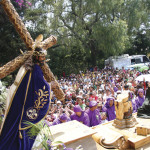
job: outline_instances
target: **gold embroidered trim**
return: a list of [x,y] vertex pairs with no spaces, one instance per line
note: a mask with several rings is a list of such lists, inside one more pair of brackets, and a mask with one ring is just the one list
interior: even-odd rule
[[28,92],[29,86],[31,79],[31,74],[33,73],[30,72],[29,78],[27,86],[26,93],[23,106],[21,117],[19,125],[19,130],[21,130],[21,123],[23,115],[25,103],[26,103],[27,94]]
[[15,81],[14,80],[14,85],[17,86],[19,85],[19,83]]
[[44,98],[47,98],[49,96],[48,91],[45,91],[45,86],[43,86],[43,90],[41,89],[39,89],[37,93],[36,91],[34,92],[38,95],[38,99],[33,103],[35,103],[34,108],[37,108],[35,109],[39,110],[44,107],[44,106],[47,102],[49,100]]
[[27,72],[27,69],[21,78],[18,85],[15,90],[10,101],[8,108],[6,112],[5,118],[2,125],[0,132],[0,136],[1,134],[1,132],[6,118],[10,109],[12,103],[15,95],[18,89],[18,88],[20,85]]
[[[48,115],[50,108],[50,103],[49,103],[49,107],[46,114],[45,115],[41,120],[34,124],[37,124]],[[31,128],[33,126],[28,126],[23,128],[22,129],[20,125],[19,128],[19,130],[25,130]],[[52,102],[51,101],[51,96],[52,98],[51,93],[51,85],[50,88],[50,97],[49,102]]]

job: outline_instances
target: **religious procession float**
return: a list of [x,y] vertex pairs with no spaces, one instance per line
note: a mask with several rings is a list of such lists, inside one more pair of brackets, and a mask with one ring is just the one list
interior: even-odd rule
[[[6,104],[7,108],[5,112],[1,110],[4,114],[4,121],[1,126],[0,141],[0,150],[24,150],[37,149],[42,142],[42,149],[51,149],[56,146],[59,150],[59,146],[64,144],[74,148],[81,144],[85,150],[104,149],[136,149],[142,147],[147,144],[150,144],[150,85],[147,91],[146,99],[142,106],[138,110],[137,114],[132,114],[132,103],[130,99],[130,92],[124,92],[118,95],[116,102],[115,100],[116,119],[107,123],[90,128],[76,121],[72,121],[51,127],[43,128],[43,125],[39,126],[32,132],[29,131],[34,127],[46,116],[49,109],[51,94],[51,89],[59,100],[64,100],[64,94],[45,60],[45,57],[47,53],[47,49],[55,44],[57,40],[55,36],[51,36],[43,41],[43,36],[39,35],[34,41],[12,4],[9,0],[0,0],[0,4],[5,11],[21,38],[24,42],[27,48],[26,52],[21,51],[21,55],[0,68],[0,79],[5,77],[17,69],[20,68],[13,84],[8,92],[7,101],[10,104]],[[51,140],[52,136],[55,139]],[[63,149],[67,149],[65,146]]]

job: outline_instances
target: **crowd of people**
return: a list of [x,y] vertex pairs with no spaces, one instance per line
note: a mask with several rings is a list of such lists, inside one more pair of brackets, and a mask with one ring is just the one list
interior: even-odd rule
[[52,95],[51,104],[51,108],[48,114],[45,119],[45,121],[49,126],[58,124],[72,120],[76,120],[90,127],[98,125],[115,119],[116,117],[114,102],[117,98],[117,95],[122,93],[124,91],[129,91],[130,95],[130,99],[132,102],[133,112],[137,112],[137,110],[143,103],[145,99],[145,96],[148,84],[143,77],[143,81],[137,81],[135,80],[139,75],[144,74],[148,74],[150,70],[146,70],[140,73],[137,69],[132,69],[125,70],[122,66],[122,69],[114,69],[107,66],[105,69],[99,70],[87,71],[86,73],[80,72],[80,74],[72,74],[68,77],[62,77],[58,82],[60,83],[61,87],[65,94],[65,100],[61,101],[56,98],[54,94]]

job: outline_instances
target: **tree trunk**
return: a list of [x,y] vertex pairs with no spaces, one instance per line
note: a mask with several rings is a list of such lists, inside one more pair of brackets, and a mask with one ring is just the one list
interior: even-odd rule
[[96,48],[94,44],[94,41],[92,39],[89,43],[89,47],[91,52],[91,63],[93,67],[96,66],[96,54],[97,56]]

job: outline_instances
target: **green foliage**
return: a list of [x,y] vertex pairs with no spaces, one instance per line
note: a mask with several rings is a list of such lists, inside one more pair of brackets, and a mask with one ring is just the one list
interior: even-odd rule
[[131,48],[127,51],[130,55],[137,54],[144,54],[146,55],[150,53],[150,41],[149,43],[150,39],[150,31],[146,31],[145,29],[141,29],[143,30],[139,31],[135,37],[133,43],[132,41],[132,45]]
[[5,87],[3,82],[0,81],[0,129],[3,121],[3,120],[6,108],[6,104],[7,92],[6,87]]
[[41,146],[44,148],[46,149],[44,150],[49,150],[49,146],[47,142],[50,138],[51,140],[52,135],[50,131],[50,128],[49,127],[45,125],[45,127],[43,121],[38,122],[40,123],[34,124],[30,122],[26,121],[25,123],[27,128],[28,126],[30,127],[28,133],[27,133],[30,138],[32,138],[38,135],[38,133],[41,138],[41,139],[42,140],[37,142],[41,142]]
[[119,20],[118,22],[115,18],[114,22],[109,24],[105,27],[106,26],[101,27],[100,25],[97,25],[95,31],[95,35],[99,41],[98,48],[104,52],[105,56],[115,55],[119,55],[123,53],[127,47],[129,40],[127,33],[127,25],[125,21]]
[[[149,49],[145,51],[144,50],[149,47],[149,22],[150,4],[149,0],[88,0],[46,0],[42,1],[38,0],[29,0],[32,4],[31,8],[16,9],[23,18],[34,40],[39,34],[43,34],[45,39],[51,34],[57,36],[58,40],[57,44],[48,50],[51,60],[49,64],[53,72],[59,76],[62,75],[63,70],[68,74],[73,72],[77,74],[80,70],[84,70],[92,66],[97,65],[102,68],[103,63],[106,58],[112,55],[119,55],[123,53],[136,54],[143,53],[145,54],[149,52]],[[0,38],[1,36],[0,45],[1,45],[0,49],[1,53],[4,52],[2,57],[0,54],[0,60],[1,65],[4,64],[19,54],[19,49],[25,49],[23,44],[11,24],[0,24],[2,28],[0,31]],[[2,20],[9,21],[5,15],[2,11]],[[143,27],[145,34],[142,33]],[[14,8],[17,8],[16,4]],[[143,51],[139,50],[143,49]]]
[[30,127],[28,133],[27,133],[30,138],[32,138],[38,135],[39,139],[39,141],[38,141],[38,137],[36,141],[41,143],[38,147],[35,147],[35,149],[42,149],[40,148],[44,149],[43,148],[46,150],[54,150],[58,149],[59,150],[63,150],[63,143],[60,141],[55,141],[54,143],[54,139],[52,134],[50,130],[50,128],[45,122],[44,124],[44,120],[41,121],[36,124],[34,124],[30,122],[27,121],[23,123],[27,124],[26,125],[27,128],[29,126]]
[[[7,15],[5,13],[1,6],[0,7],[0,66],[4,65],[4,64],[18,56],[20,53],[20,49],[25,50],[26,48],[12,24],[9,20]],[[16,9],[22,18],[23,12],[23,8],[22,11],[16,3],[17,2],[12,1]]]
[[[3,113],[4,115],[6,105],[6,101],[7,95],[6,87],[2,84],[2,86],[0,88],[0,117]],[[1,84],[1,83],[0,82],[0,84]]]
[[[66,146],[60,141],[54,141],[54,139],[49,126],[43,121],[45,120],[42,120],[36,124],[34,124],[28,121],[24,122],[26,126],[26,127],[30,127],[27,133],[30,138],[32,138],[36,136],[37,136],[35,143],[35,147],[32,148],[35,149],[42,149],[44,148],[46,150],[66,150]],[[82,146],[80,145],[74,150],[83,150]],[[36,142],[41,143],[39,146],[39,143],[37,148],[36,146]]]
[[2,79],[3,83],[4,86],[8,87],[13,83],[13,79],[14,80],[12,75],[10,75],[6,76],[6,77]]
[[41,122],[37,123],[39,124],[34,124],[28,121],[25,122],[26,126],[26,127],[31,126],[31,127],[28,132],[28,136],[32,138],[35,136],[37,136],[43,126],[43,123]]
[[[130,40],[132,36],[136,35],[142,23],[147,24],[148,18],[147,12],[148,12],[147,2],[140,1],[134,0],[127,1],[121,0],[102,0],[98,1],[80,0],[77,1],[69,0],[66,2],[62,0],[60,1],[56,1],[53,3],[49,3],[52,9],[51,13],[54,13],[53,17],[49,18],[51,23],[49,27],[53,29],[53,33],[58,35],[60,38],[59,42],[64,44],[69,47],[67,49],[74,47],[74,43],[81,43],[76,45],[77,49],[83,49],[83,55],[85,55],[85,60],[89,62],[91,66],[92,65],[100,65],[101,63],[98,59],[104,59],[111,55],[118,55],[126,52],[127,49],[131,47],[132,44]],[[72,49],[68,52],[71,54],[66,54],[67,56],[71,56]],[[81,64],[87,64],[83,59]],[[75,42],[68,43],[73,40],[75,40]],[[86,69],[87,66],[88,65],[84,65]],[[48,3],[48,1],[45,2]]]

